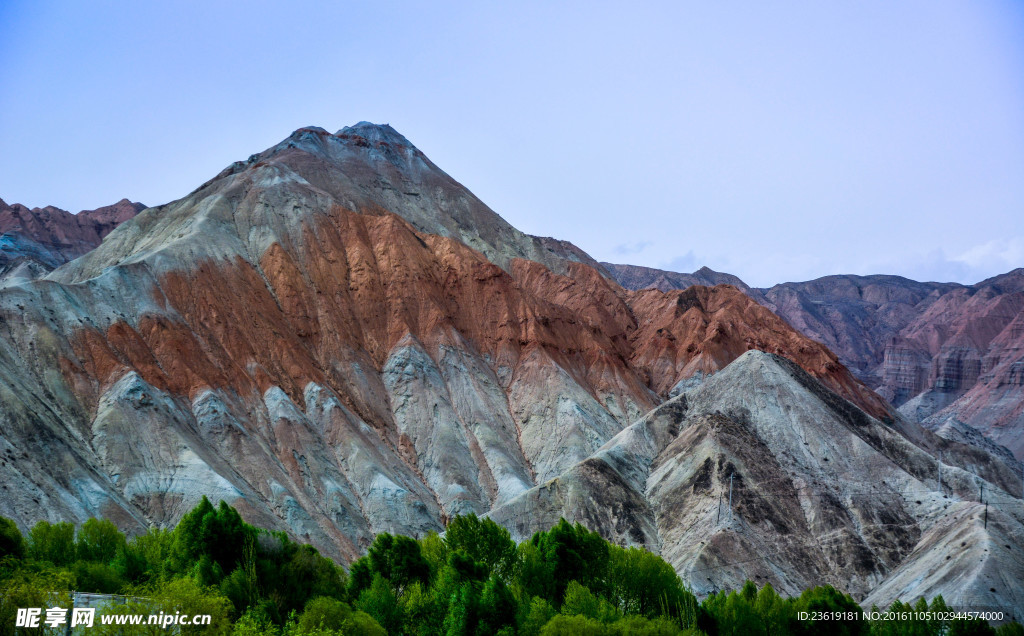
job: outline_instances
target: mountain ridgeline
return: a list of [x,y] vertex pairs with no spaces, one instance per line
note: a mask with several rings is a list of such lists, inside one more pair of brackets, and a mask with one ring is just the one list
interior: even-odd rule
[[829,276],[801,283],[784,283],[765,289],[750,288],[736,277],[704,268],[691,274],[668,272],[649,268],[602,263],[625,288],[633,289],[655,288],[666,291],[695,285],[732,284],[778,315],[803,334],[828,346],[859,379],[898,408],[904,415],[948,437],[964,440],[978,437],[976,430],[1024,460],[1024,267],[971,285],[952,283],[923,283],[896,276]]
[[0,285],[7,279],[40,277],[59,266],[95,248],[110,231],[145,208],[143,204],[122,200],[112,205],[73,214],[52,206],[30,209],[21,204],[8,205],[0,198]]
[[[179,520],[204,497],[230,502],[249,523],[288,534],[344,564],[360,558],[380,532],[420,537],[441,530],[457,515],[488,515],[521,540],[565,517],[623,545],[641,546],[661,555],[701,595],[755,581],[788,594],[828,581],[882,607],[897,598],[943,595],[947,602],[1017,611],[1024,606],[1021,473],[1014,458],[968,436],[941,437],[908,419],[856,377],[827,346],[794,328],[733,281],[706,281],[683,290],[625,289],[606,268],[568,242],[529,236],[513,228],[392,128],[363,122],[332,134],[320,128],[300,128],[278,145],[231,165],[187,196],[122,221],[95,249],[42,275],[7,278],[0,287],[0,512],[26,530],[40,519],[77,522],[104,516],[131,533]],[[720,502],[731,488],[733,506]]]

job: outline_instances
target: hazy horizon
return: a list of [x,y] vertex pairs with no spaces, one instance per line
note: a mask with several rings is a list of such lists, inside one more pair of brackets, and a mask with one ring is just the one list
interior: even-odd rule
[[1011,2],[743,6],[653,4],[622,10],[609,6],[528,4],[509,8],[469,5],[276,5],[272,3],[122,7],[14,1],[0,5],[0,79],[6,90],[0,105],[0,197],[9,203],[86,210],[127,198],[155,206],[183,196],[233,162],[269,147],[300,126],[319,125],[332,132],[362,120],[390,124],[513,225],[526,232],[569,240],[600,260],[688,272],[705,265],[759,287],[834,274],[894,274],[914,279],[973,283],[1024,265],[1024,5]]

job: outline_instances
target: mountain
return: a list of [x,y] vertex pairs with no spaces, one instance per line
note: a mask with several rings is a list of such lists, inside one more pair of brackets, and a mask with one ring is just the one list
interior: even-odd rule
[[[382,531],[421,536],[463,513],[491,514],[509,525],[545,517],[540,494],[579,470],[601,488],[562,510],[608,537],[657,549],[688,577],[693,538],[678,521],[717,496],[723,477],[715,471],[714,488],[692,499],[676,488],[694,458],[720,457],[741,480],[735,488],[763,491],[783,478],[816,490],[812,499],[774,515],[786,523],[759,539],[750,534],[736,548],[779,555],[772,574],[788,585],[853,576],[858,593],[867,594],[903,565],[932,518],[945,519],[940,486],[927,481],[941,469],[951,508],[971,501],[978,478],[989,493],[1020,492],[1019,463],[993,452],[940,438],[901,416],[850,373],[827,347],[805,336],[731,284],[668,291],[623,289],[600,264],[568,242],[526,235],[510,226],[391,127],[363,122],[332,134],[320,128],[300,128],[276,146],[232,165],[182,199],[143,211],[112,230],[97,248],[37,279],[0,286],[0,512],[25,528],[39,519],[77,521],[99,514],[130,530],[175,522],[204,495],[232,503],[250,523],[285,531],[344,563],[354,558]],[[856,545],[805,555],[804,542],[834,533]],[[876,477],[892,484],[875,505],[850,485]],[[592,458],[622,445],[617,478]],[[662,496],[647,491],[647,475],[668,471]],[[743,558],[730,576],[767,577]],[[912,505],[903,495],[913,486],[937,492]],[[726,545],[701,557],[726,559]],[[908,526],[882,537],[886,523]],[[850,568],[863,550],[863,571]]]
[[[715,370],[755,344],[787,353],[870,410],[880,408],[824,347],[802,338],[733,288],[719,288],[704,299],[676,293],[636,304],[583,253],[567,243],[527,236],[511,227],[390,127],[363,123],[332,135],[321,129],[300,129],[279,144],[230,167],[182,200],[145,211],[114,229],[99,247],[47,276],[0,290],[0,373],[4,394],[1,425],[11,458],[0,466],[12,494],[0,500],[4,513],[25,524],[38,517],[77,519],[98,513],[135,525],[174,521],[204,493],[234,501],[262,525],[287,529],[341,558],[351,558],[382,529],[420,534],[457,513],[485,511],[582,459],[661,400],[659,394],[693,371]],[[674,332],[656,349],[635,334],[655,322]]]
[[[1024,331],[1024,268],[968,286],[955,283],[922,283],[895,276],[829,276],[802,283],[785,283],[762,289],[752,289],[743,284],[731,283],[776,313],[804,335],[826,345],[855,376],[911,418],[937,430],[949,421],[977,429],[996,442],[1009,448],[1019,457],[1024,457]],[[707,280],[731,280],[735,277],[704,268],[693,274],[680,274],[640,267],[604,263],[605,268],[627,289],[657,288],[664,290],[683,287]]]
[[[893,381],[881,387],[883,392],[891,386],[911,392],[919,386],[922,391],[899,407],[909,416],[921,420],[929,427],[937,428],[949,422],[965,424],[978,430],[994,441],[1007,447],[1018,457],[1024,457],[1024,269],[1017,269],[1007,274],[988,279],[970,287],[943,295],[920,316],[904,328],[886,351],[888,377]],[[920,359],[929,354],[933,355],[931,364],[925,369],[905,361]]]
[[123,199],[112,205],[73,214],[52,206],[30,209],[20,204],[8,205],[0,198],[0,281],[16,278],[36,278],[95,248],[110,231],[145,208],[143,204]]
[[709,287],[722,284],[732,285],[763,304],[764,298],[758,290],[751,288],[735,275],[715,271],[705,266],[692,273],[680,273],[639,266],[616,264],[602,262],[601,265],[624,287],[631,290],[656,289],[666,292],[698,285]]
[[[895,600],[942,595],[959,606],[998,608],[1018,616],[1024,604],[1024,559],[1018,550],[1024,535],[1024,518],[1019,497],[1021,480],[1014,468],[972,447],[923,432],[914,444],[896,429],[873,418],[838,397],[792,362],[768,353],[750,350],[707,380],[659,406],[570,469],[493,510],[490,515],[521,540],[563,517],[606,530],[616,542],[639,544],[662,554],[700,595],[741,587],[746,579],[772,584],[781,594],[796,594],[810,586],[829,583],[886,608]],[[977,482],[979,476],[991,485],[986,501],[996,501],[984,526]]]

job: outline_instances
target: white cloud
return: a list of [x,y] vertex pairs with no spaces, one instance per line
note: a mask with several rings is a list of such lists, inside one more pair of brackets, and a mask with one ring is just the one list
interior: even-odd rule
[[617,245],[613,248],[614,254],[628,256],[638,254],[642,252],[652,245],[652,241],[640,241],[633,243],[625,243]]
[[1024,236],[1010,236],[981,243],[951,254],[942,248],[933,249],[925,253],[907,253],[894,255],[892,258],[870,262],[870,270],[858,273],[890,273],[902,275],[919,281],[957,282],[972,284],[996,275],[1024,266]]
[[972,247],[952,260],[962,262],[973,268],[995,269],[1005,271],[1019,267],[1024,266],[1024,237],[1013,237],[993,240],[983,244]]
[[661,269],[668,271],[684,273],[690,273],[702,266],[699,263],[700,259],[696,256],[694,251],[690,250],[686,254],[677,257],[659,267]]

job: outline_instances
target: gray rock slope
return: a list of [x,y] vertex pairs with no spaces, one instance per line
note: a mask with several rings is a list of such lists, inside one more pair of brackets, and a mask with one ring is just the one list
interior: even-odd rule
[[[605,529],[616,542],[644,546],[663,555],[700,595],[740,586],[747,578],[792,595],[811,585],[830,583],[853,593],[859,599],[886,607],[894,600],[938,595],[966,604],[978,602],[1018,613],[1024,605],[1024,562],[1020,555],[1024,515],[1019,464],[934,435],[907,421],[884,425],[832,393],[792,363],[771,354],[750,350],[717,374],[653,410],[577,465],[489,513],[520,540],[562,518]],[[988,529],[978,517],[980,484],[991,504]],[[952,536],[963,537],[966,546],[954,545]],[[940,565],[948,574],[933,574]]]

